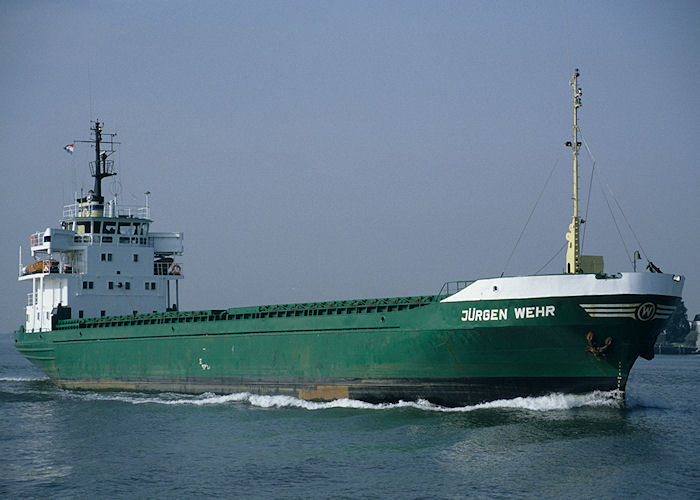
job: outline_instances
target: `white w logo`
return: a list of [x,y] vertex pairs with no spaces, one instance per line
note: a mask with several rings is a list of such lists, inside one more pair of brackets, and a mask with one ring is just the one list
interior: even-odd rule
[[638,320],[643,321],[647,321],[651,320],[654,316],[656,312],[656,304],[649,302],[640,305],[637,309],[635,314]]

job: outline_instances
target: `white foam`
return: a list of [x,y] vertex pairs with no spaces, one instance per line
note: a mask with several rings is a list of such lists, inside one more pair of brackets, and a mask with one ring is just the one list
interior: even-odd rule
[[67,397],[72,398],[96,401],[116,401],[133,404],[151,404],[174,405],[193,405],[197,406],[226,404],[232,402],[246,401],[250,395],[247,393],[241,393],[225,395],[217,395],[210,393],[206,393],[196,396],[192,396],[170,393],[164,393],[152,396],[148,396],[144,394],[116,393],[86,393],[67,391],[65,393]]
[[49,380],[49,378],[47,377],[0,377],[0,382],[23,382],[44,381]]
[[566,410],[579,407],[592,406],[601,406],[619,408],[624,404],[623,392],[619,391],[611,391],[607,392],[599,391],[585,394],[566,394],[556,393],[538,397],[520,397],[508,400],[499,400],[465,408],[518,408],[537,411]]
[[424,400],[374,404],[352,399],[339,399],[327,402],[316,402],[283,395],[258,395],[245,392],[225,395],[206,393],[196,396],[168,393],[149,396],[144,394],[128,393],[88,393],[65,391],[66,396],[85,400],[116,401],[133,404],[192,405],[196,406],[223,405],[234,403],[246,403],[258,408],[298,408],[308,410],[321,410],[335,408],[344,408],[370,410],[385,410],[399,408],[413,408],[426,411],[449,412],[465,412],[493,408],[509,408],[539,411],[567,410],[578,407],[597,406],[620,408],[624,403],[622,394],[617,391],[603,392],[598,391],[582,395],[566,394],[554,394],[538,397],[522,397],[506,400],[500,400],[468,406],[452,408],[436,405]]

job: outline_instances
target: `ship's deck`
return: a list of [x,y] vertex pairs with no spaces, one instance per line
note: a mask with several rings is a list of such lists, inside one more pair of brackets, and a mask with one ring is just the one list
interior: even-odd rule
[[155,324],[201,322],[213,321],[310,316],[374,313],[409,310],[437,302],[446,295],[429,295],[421,296],[363,299],[303,303],[268,305],[232,308],[218,310],[174,311],[121,316],[113,316],[59,320],[54,327],[55,330],[67,330],[81,328],[99,328]]

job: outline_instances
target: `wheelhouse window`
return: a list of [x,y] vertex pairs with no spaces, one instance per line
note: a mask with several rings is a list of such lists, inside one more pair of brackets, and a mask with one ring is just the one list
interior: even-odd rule
[[118,228],[119,234],[122,235],[133,235],[134,233],[134,226],[130,223],[119,223]]
[[79,234],[87,234],[91,233],[91,221],[78,221],[77,224],[76,228],[76,232]]

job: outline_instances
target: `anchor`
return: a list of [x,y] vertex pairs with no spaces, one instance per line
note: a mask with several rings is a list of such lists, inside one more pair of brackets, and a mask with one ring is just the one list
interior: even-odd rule
[[600,356],[606,356],[606,352],[612,344],[612,337],[607,337],[605,340],[603,345],[598,346],[593,343],[594,335],[592,331],[589,331],[586,335],[586,339],[588,343],[586,347],[586,351],[591,353],[597,357]]

